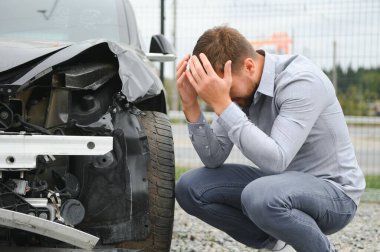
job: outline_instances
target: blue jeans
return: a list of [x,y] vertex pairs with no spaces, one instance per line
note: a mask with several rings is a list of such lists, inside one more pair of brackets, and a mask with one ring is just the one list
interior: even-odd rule
[[250,247],[272,249],[277,240],[284,241],[298,251],[317,252],[330,251],[330,243],[326,235],[334,233],[346,226],[353,219],[357,206],[347,195],[330,183],[324,180],[305,173],[291,171],[276,175],[265,176],[259,170],[245,165],[226,164],[216,169],[203,168],[190,170],[181,177],[176,186],[176,198],[180,206],[188,213],[225,232],[238,241]]

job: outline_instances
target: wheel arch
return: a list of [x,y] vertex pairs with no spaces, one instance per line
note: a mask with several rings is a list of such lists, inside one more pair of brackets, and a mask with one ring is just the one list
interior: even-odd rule
[[160,94],[147,99],[142,101],[135,104],[137,108],[138,108],[143,111],[153,111],[160,112],[166,114],[167,114],[166,99],[164,91],[162,90]]

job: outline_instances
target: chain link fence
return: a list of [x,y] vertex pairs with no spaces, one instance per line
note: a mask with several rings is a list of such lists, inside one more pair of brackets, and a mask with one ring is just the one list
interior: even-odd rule
[[[325,71],[332,81],[344,111],[359,162],[366,176],[369,187],[380,187],[380,21],[380,0],[321,0],[317,1],[299,0],[194,0],[190,1],[178,0],[131,0],[145,44],[149,46],[151,35],[160,33],[161,6],[164,2],[165,22],[165,35],[175,46],[179,60],[187,53],[191,53],[196,40],[206,29],[223,24],[236,28],[250,40],[255,49],[261,48],[274,53],[302,54],[311,59]],[[202,165],[189,140],[184,119],[180,112],[180,106],[175,88],[175,64],[165,64],[165,83],[173,124],[177,167],[196,167]],[[234,149],[227,161],[251,164],[238,150]]]

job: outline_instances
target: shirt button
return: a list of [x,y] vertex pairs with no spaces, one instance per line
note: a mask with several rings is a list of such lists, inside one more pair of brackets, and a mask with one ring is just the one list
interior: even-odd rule
[[205,148],[208,149],[210,147],[206,145]]

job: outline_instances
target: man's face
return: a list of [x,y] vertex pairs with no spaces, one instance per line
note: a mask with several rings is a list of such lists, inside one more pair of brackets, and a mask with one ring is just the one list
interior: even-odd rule
[[[254,85],[247,71],[241,70],[235,73],[232,73],[232,85],[230,90],[230,94],[231,100],[240,106],[241,108],[245,108],[250,106],[252,102],[253,96],[255,91],[254,87],[257,85]],[[223,77],[223,73],[218,73],[218,74],[222,79]]]
[[245,71],[241,71],[239,72],[234,74],[233,72],[232,77],[232,84],[231,88],[230,93],[231,100],[243,108],[249,107],[251,105],[254,93],[254,86],[251,79],[247,75]]

